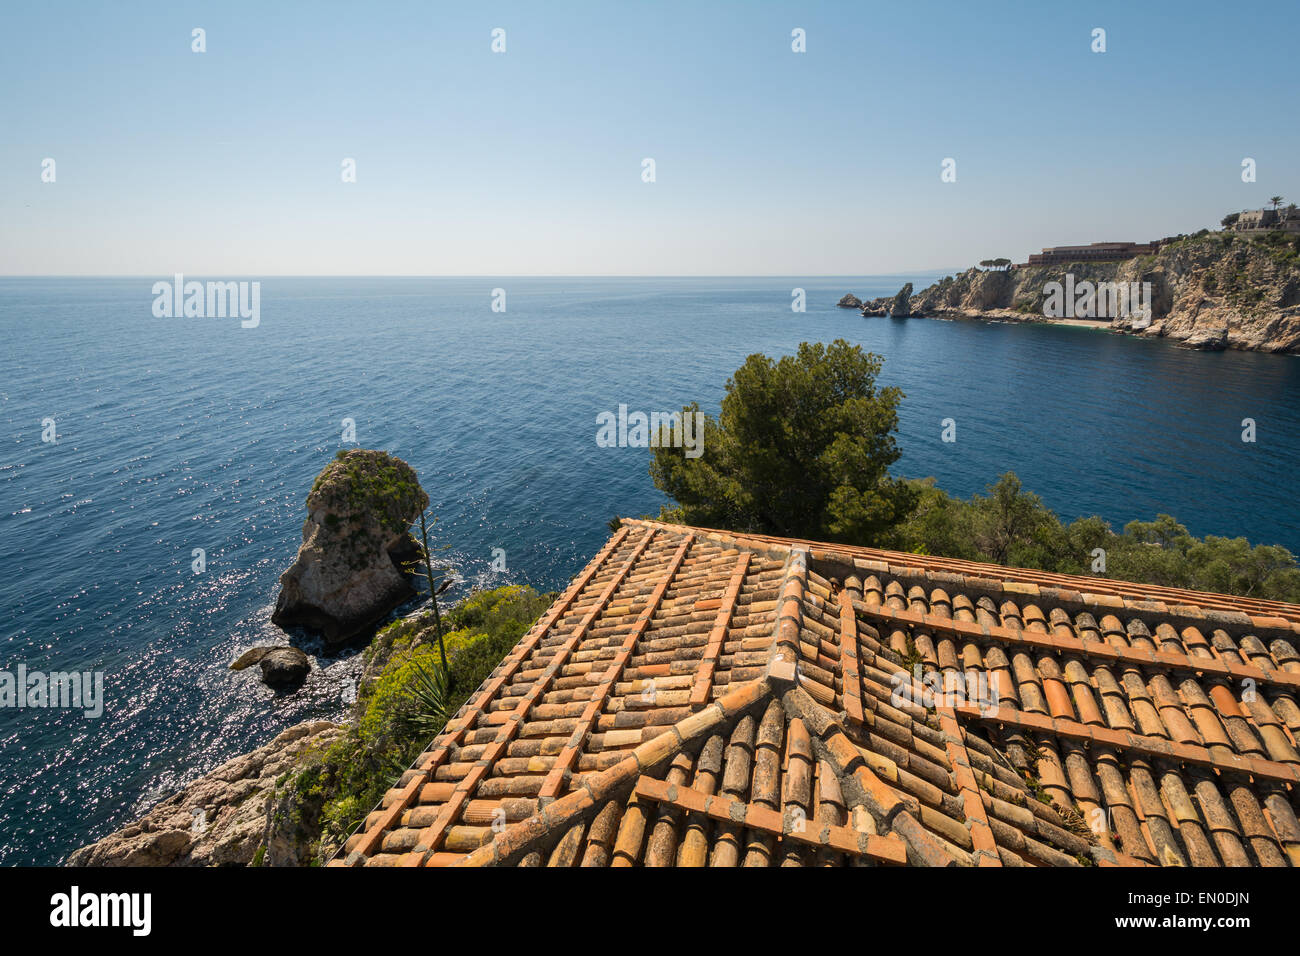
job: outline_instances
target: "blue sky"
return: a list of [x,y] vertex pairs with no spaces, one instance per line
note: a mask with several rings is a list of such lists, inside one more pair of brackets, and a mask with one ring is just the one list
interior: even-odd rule
[[[6,3],[0,13],[0,274],[579,274],[850,275],[964,267],[989,256],[1022,259],[1040,246],[1114,239],[1140,241],[1212,225],[1227,211],[1262,205],[1273,193],[1300,200],[1300,72],[1294,67],[1300,3],[990,3],[573,3]],[[193,27],[206,29],[207,53],[190,52]],[[357,183],[340,182],[343,158],[357,160]],[[1257,183],[1241,182],[1242,158],[1257,160]],[[946,156],[957,161],[957,182],[939,181]],[[45,157],[56,159],[57,182],[40,182]],[[1107,52],[1090,50],[1094,27],[1106,29]],[[806,30],[807,53],[790,51],[795,27]],[[506,53],[489,49],[495,27],[506,29]],[[657,182],[640,180],[644,157],[655,158]]]

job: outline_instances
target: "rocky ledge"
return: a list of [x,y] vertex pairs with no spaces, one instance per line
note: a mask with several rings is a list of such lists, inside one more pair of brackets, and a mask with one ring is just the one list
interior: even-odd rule
[[281,576],[281,589],[271,621],[284,628],[299,627],[321,634],[328,643],[343,643],[367,630],[415,593],[403,564],[418,555],[409,529],[429,502],[409,464],[382,451],[358,449],[343,451],[320,473],[307,499],[308,517],[302,530],[303,541],[293,565]]
[[974,269],[944,279],[914,294],[908,284],[897,295],[864,301],[861,312],[866,316],[912,316],[1009,321],[1052,321],[1043,315],[1048,283],[1063,283],[1068,272],[1078,282],[1151,283],[1151,324],[1132,314],[1122,314],[1109,321],[1111,331],[1170,339],[1190,348],[1300,353],[1300,237],[1272,234],[1256,238],[1228,232],[1205,233],[1172,241],[1154,254],[1113,262],[1026,267],[989,271]]
[[293,833],[279,831],[273,811],[279,779],[294,770],[311,752],[327,748],[344,731],[340,725],[326,721],[311,721],[290,727],[264,746],[233,759],[161,802],[140,820],[100,840],[73,852],[66,863],[70,866],[136,866],[299,865],[306,850]]

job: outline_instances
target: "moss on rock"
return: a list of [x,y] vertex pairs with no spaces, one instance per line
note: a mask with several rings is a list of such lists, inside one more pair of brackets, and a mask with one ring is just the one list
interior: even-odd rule
[[354,449],[342,451],[319,473],[306,500],[308,516],[303,528],[303,541],[294,564],[281,576],[281,591],[271,620],[282,627],[302,627],[322,634],[328,642],[340,642],[357,637],[414,594],[404,564],[418,553],[409,530],[429,502],[410,465],[382,451]]

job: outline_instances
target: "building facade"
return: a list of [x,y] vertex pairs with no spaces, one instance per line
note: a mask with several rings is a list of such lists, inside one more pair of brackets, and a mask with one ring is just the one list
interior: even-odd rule
[[1289,233],[1300,233],[1300,210],[1292,205],[1279,209],[1270,209],[1266,208],[1243,211],[1231,228],[1235,232],[1252,233],[1278,231]]
[[1111,261],[1127,259],[1154,253],[1159,249],[1160,242],[1141,244],[1130,242],[1099,242],[1086,245],[1076,245],[1044,248],[1040,254],[1029,255],[1027,266],[1036,266],[1082,262]]

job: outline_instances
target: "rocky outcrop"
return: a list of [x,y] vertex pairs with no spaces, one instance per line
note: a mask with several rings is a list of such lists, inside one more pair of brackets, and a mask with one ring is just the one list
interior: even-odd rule
[[72,852],[66,864],[70,866],[136,866],[299,865],[309,850],[289,834],[282,833],[271,823],[279,779],[297,768],[306,757],[329,746],[343,731],[342,726],[326,721],[303,722],[284,731],[266,745],[231,760],[155,806],[140,820],[98,841]]
[[910,304],[913,294],[913,284],[908,282],[893,296],[878,297],[861,303],[860,311],[864,316],[873,317],[909,317],[912,313]]
[[[1205,233],[1171,242],[1154,254],[1116,262],[1020,267],[1008,271],[972,269],[940,281],[907,298],[905,315],[1019,321],[1049,321],[1044,311],[1049,283],[1064,283],[1068,273],[1075,283],[1151,284],[1151,316],[1146,316],[1133,309],[1119,309],[1115,315],[1104,317],[1113,332],[1168,338],[1190,348],[1300,353],[1300,237],[1275,235],[1259,237],[1228,233]],[[874,299],[863,304],[863,315],[875,315],[882,309],[893,311],[899,296]]]
[[238,671],[259,663],[264,683],[272,687],[286,687],[300,684],[306,677],[310,670],[310,661],[305,652],[298,648],[289,646],[260,646],[247,651],[231,664],[231,670]]
[[861,300],[851,293],[846,294],[837,302],[837,306],[841,308],[849,308],[860,309],[862,305]]
[[417,555],[408,529],[429,502],[411,466],[381,451],[356,449],[342,452],[320,473],[307,499],[308,518],[303,527],[303,541],[294,564],[281,576],[281,589],[271,621],[282,627],[301,627],[321,634],[330,643],[344,642],[367,630],[414,593],[403,564]]
[[913,293],[913,284],[908,281],[895,296],[889,306],[888,310],[890,317],[907,317],[911,315],[910,304],[910,299]]
[[[331,747],[349,732],[345,726],[327,721],[309,721],[286,729],[267,744],[229,761],[158,804],[137,821],[70,854],[69,866],[149,866],[304,865],[316,861],[317,842],[322,839],[319,822],[304,819],[304,795],[295,790],[294,781],[324,760],[341,760]],[[281,589],[273,620],[284,626],[302,625],[323,632],[327,639],[342,640],[373,623],[413,593],[401,564],[416,554],[408,529],[429,502],[409,465],[381,451],[354,450],[340,453],[318,476],[307,499],[308,516],[296,561],[281,577]],[[260,664],[264,681],[273,686],[300,684],[311,668],[310,658],[293,646],[259,646],[246,651],[230,666],[234,671]],[[418,615],[402,627],[408,649],[414,641],[407,631],[424,626],[424,616]],[[379,643],[393,644],[396,632]]]

